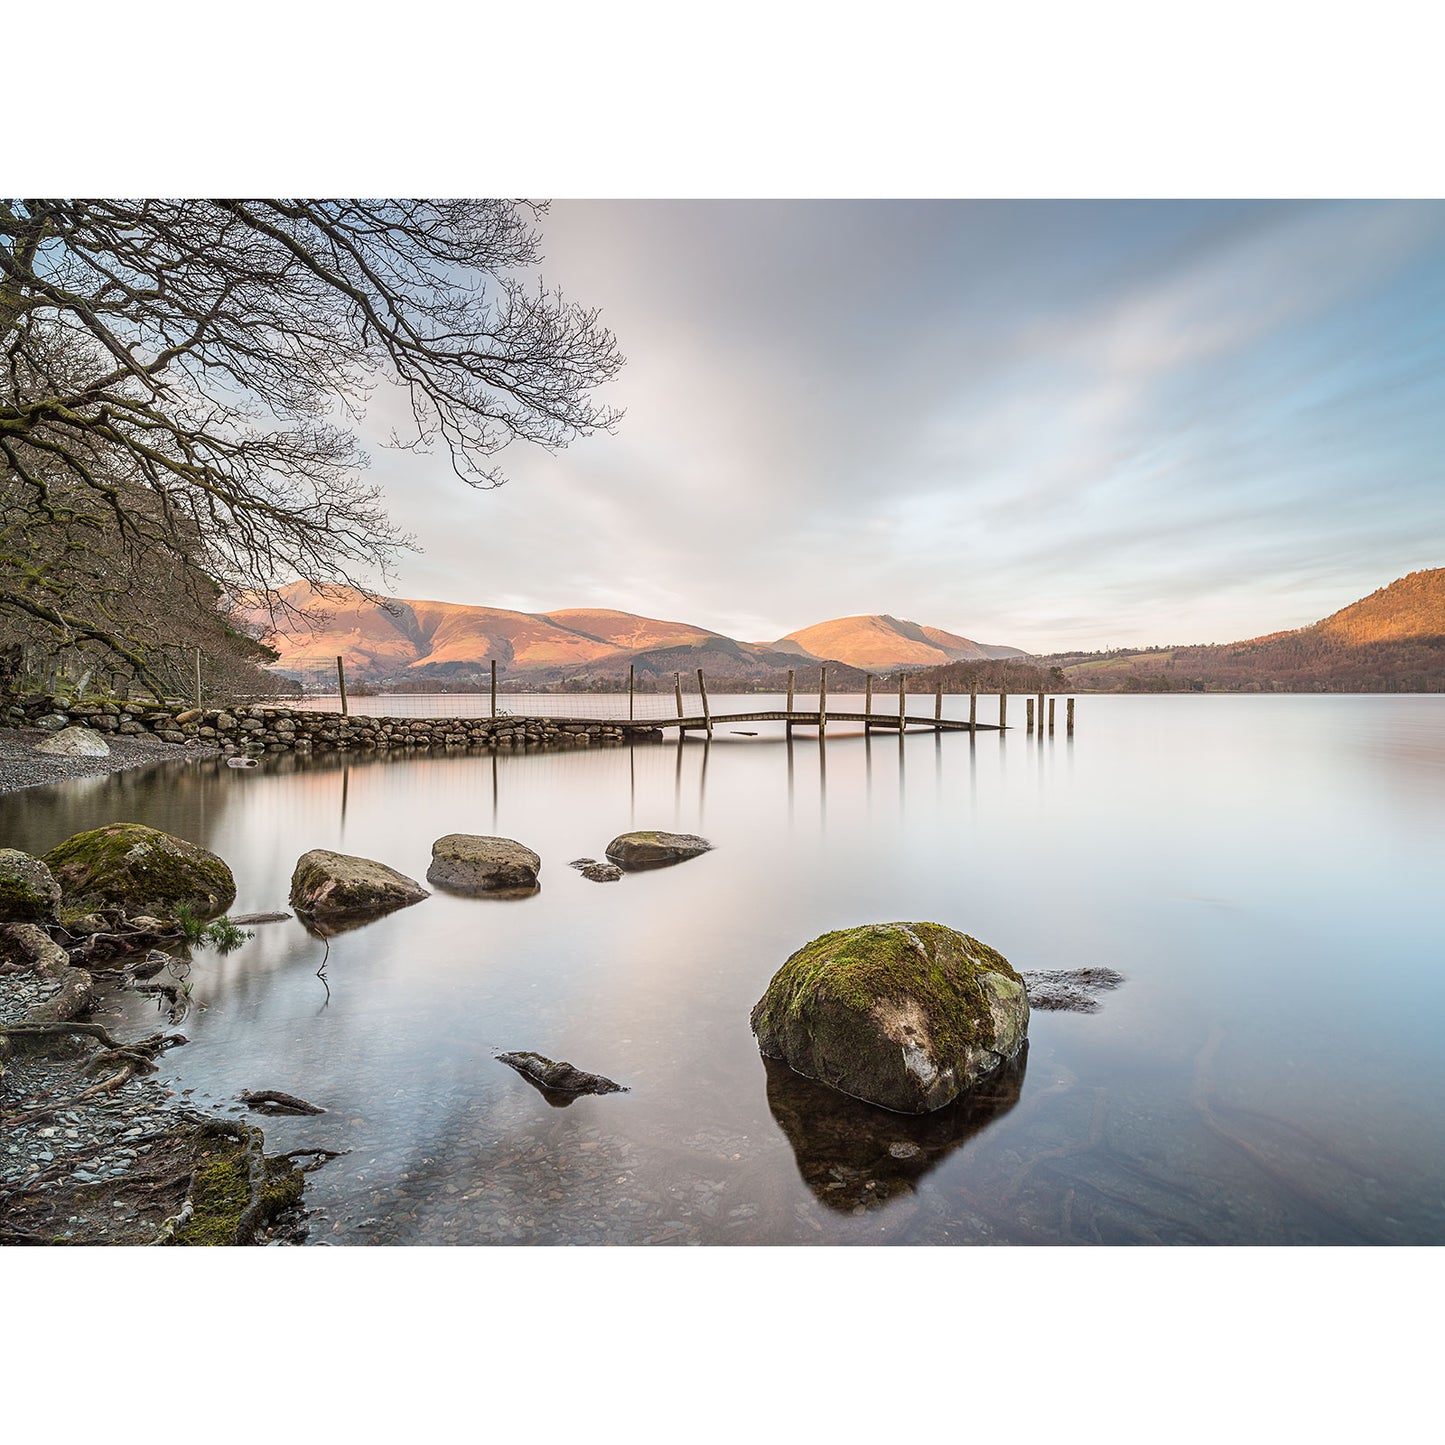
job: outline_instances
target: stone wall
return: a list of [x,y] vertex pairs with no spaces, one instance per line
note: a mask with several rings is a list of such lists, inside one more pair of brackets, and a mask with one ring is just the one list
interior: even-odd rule
[[651,725],[622,722],[565,722],[523,717],[418,719],[352,716],[299,710],[279,704],[258,704],[225,709],[119,702],[74,702],[58,697],[11,697],[0,701],[0,724],[11,727],[41,727],[56,731],[71,723],[86,725],[104,734],[147,735],[181,746],[215,745],[228,755],[298,752],[413,750],[450,746],[484,746],[494,749],[573,748],[635,740],[658,740],[662,734]]

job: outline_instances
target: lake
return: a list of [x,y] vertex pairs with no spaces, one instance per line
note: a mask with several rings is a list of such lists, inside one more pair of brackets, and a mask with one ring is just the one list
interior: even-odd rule
[[[1406,696],[1081,696],[1074,739],[1024,735],[1022,698],[1011,699],[1009,733],[877,734],[830,726],[826,743],[765,724],[720,725],[714,738],[559,753],[269,757],[254,772],[189,761],[0,797],[0,843],[41,853],[75,831],[114,821],[139,821],[200,842],[228,860],[239,884],[233,914],[284,908],[295,859],[315,846],[366,855],[423,880],[433,839],[450,832],[501,833],[543,857],[540,893],[506,902],[443,895],[323,943],[295,921],[265,925],[229,957],[197,953],[188,1045],[162,1058],[167,1085],[211,1110],[235,1109],[240,1090],[283,1089],[326,1107],[323,1117],[264,1120],[270,1150],[315,1146],[350,1151],[310,1176],[311,1243],[1044,1244],[1435,1244],[1445,1233],[1445,959],[1439,913],[1445,858],[1445,698]],[[1033,1012],[1026,1058],[967,1103],[915,1120],[857,1103],[759,1057],[748,1013],[789,953],[831,928],[887,920],[937,920],[979,937],[1024,970],[1111,966],[1127,980],[1091,1014]],[[716,850],[675,867],[593,884],[567,865],[632,827],[703,833]],[[493,1054],[526,1048],[614,1078],[629,1091],[556,1106]],[[714,713],[777,704],[752,696],[711,699]],[[123,1022],[154,1027],[150,1005],[130,999]]]

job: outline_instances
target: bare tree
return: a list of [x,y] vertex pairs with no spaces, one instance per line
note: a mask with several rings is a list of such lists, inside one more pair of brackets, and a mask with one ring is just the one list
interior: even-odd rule
[[0,467],[7,537],[29,536],[21,547],[0,535],[0,607],[69,637],[80,631],[140,676],[152,644],[94,599],[124,597],[124,588],[74,588],[75,559],[90,538],[121,572],[164,559],[181,568],[189,596],[203,595],[202,577],[216,578],[224,594],[270,593],[290,580],[356,585],[360,571],[386,563],[410,540],[386,517],[351,428],[377,384],[401,388],[411,423],[392,443],[417,448],[444,447],[460,480],[476,488],[502,482],[496,455],[517,438],[552,449],[615,423],[620,415],[592,397],[623,365],[614,340],[597,316],[524,276],[539,259],[538,205],[494,200],[215,200],[0,200]]

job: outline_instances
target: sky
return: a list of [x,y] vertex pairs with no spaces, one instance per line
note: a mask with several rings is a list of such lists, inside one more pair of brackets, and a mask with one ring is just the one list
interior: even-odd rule
[[1031,652],[1230,640],[1308,624],[1412,570],[1445,565],[1445,202],[555,201],[542,224],[545,283],[601,313],[629,363],[601,395],[627,412],[619,426],[552,455],[518,444],[500,456],[509,484],[477,494],[455,480],[446,457],[387,451],[392,406],[378,394],[361,429],[392,513],[422,548],[401,558],[389,589],[397,595],[534,611],[609,606],[764,642],[830,617],[881,612]]

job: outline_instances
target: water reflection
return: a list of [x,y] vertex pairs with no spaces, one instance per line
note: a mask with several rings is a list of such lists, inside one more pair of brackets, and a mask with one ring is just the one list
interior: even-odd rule
[[1026,1068],[1027,1047],[975,1090],[943,1109],[919,1116],[899,1114],[862,1102],[799,1074],[782,1061],[763,1057],[767,1073],[767,1103],[792,1148],[801,1179],[823,1205],[844,1214],[879,1209],[895,1198],[913,1194],[919,1181],[958,1149],[1012,1109],[1020,1100]]

